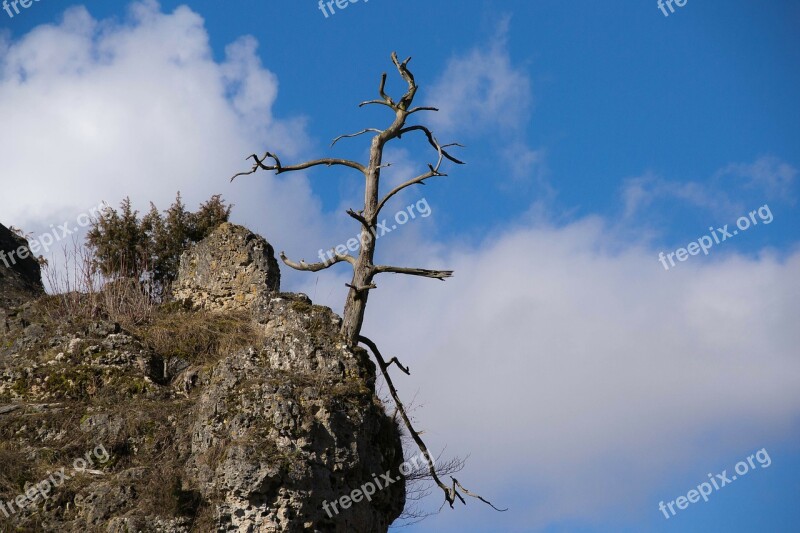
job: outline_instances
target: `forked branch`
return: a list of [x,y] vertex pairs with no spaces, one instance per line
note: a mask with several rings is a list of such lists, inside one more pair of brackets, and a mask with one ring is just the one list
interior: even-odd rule
[[410,376],[410,370],[409,368],[402,365],[399,361],[397,357],[396,356],[391,359],[390,359],[387,364],[387,368],[393,364],[394,364],[405,374]]

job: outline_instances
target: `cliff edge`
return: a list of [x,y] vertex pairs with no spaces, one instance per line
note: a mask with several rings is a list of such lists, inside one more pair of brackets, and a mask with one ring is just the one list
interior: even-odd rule
[[314,305],[306,296],[279,292],[279,274],[271,245],[241,226],[226,224],[183,256],[179,285],[181,297],[178,301],[142,310],[125,319],[125,291],[107,290],[97,295],[39,296],[41,291],[22,282],[36,277],[4,273],[0,289],[9,306],[6,329],[0,332],[0,525],[3,531],[206,532],[214,531],[281,532],[382,532],[400,515],[405,503],[405,486],[401,479],[335,515],[322,507],[388,471],[396,472],[403,460],[400,431],[375,394],[375,367],[363,349],[347,347],[339,335],[340,318],[327,307]]

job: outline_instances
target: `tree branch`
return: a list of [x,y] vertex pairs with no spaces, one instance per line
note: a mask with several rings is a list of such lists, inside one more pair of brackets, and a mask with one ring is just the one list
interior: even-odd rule
[[403,183],[393,189],[380,201],[376,210],[376,214],[380,212],[388,201],[391,198],[402,190],[417,183],[424,185],[424,180],[432,177],[443,176],[447,176],[447,174],[441,173],[437,170],[439,165],[436,167],[429,165],[429,171]]
[[432,455],[418,432],[414,427],[399,396],[388,371],[389,365],[397,359],[395,357],[387,364],[373,340],[359,334],[358,340],[369,348],[373,354],[389,389],[391,396],[402,419],[412,438],[422,452],[427,464],[429,473],[431,477],[444,493],[446,502],[452,508],[457,497],[463,504],[467,503],[458,491],[457,487],[470,496],[475,497],[486,503],[496,510],[502,511],[483,498],[466,490],[453,477],[453,486],[449,487],[443,483],[439,477],[432,459]]
[[387,368],[393,364],[394,364],[405,374],[410,376],[410,371],[409,367],[405,367],[401,364],[396,356],[391,359],[390,359],[387,364]]
[[371,228],[367,220],[363,216],[361,211],[357,212],[356,213],[353,209],[349,209],[345,212],[350,216],[361,223],[367,231],[371,231]]
[[487,504],[497,511],[504,512],[508,510],[508,508],[500,509],[495,506],[490,502],[479,495],[471,492],[462,486],[458,481],[458,480],[451,476],[451,480],[453,481],[453,490],[457,486],[467,495],[471,497],[476,498],[483,502]]
[[423,184],[426,179],[437,176],[447,176],[439,171],[444,158],[446,158],[458,164],[465,164],[447,152],[444,148],[452,146],[462,146],[457,143],[452,143],[442,146],[427,127],[419,125],[414,125],[399,130],[395,136],[399,139],[405,133],[416,131],[422,131],[427,137],[430,143],[436,150],[438,154],[438,158],[435,165],[428,164],[429,171],[405,182],[399,185],[392,190],[379,202],[376,213],[379,213],[389,199],[402,190],[417,183]]
[[444,281],[445,279],[453,276],[454,271],[442,271],[414,268],[409,268],[389,266],[379,265],[373,266],[373,271],[375,274],[382,273],[393,273],[411,275],[438,279]]
[[422,111],[428,111],[437,112],[440,110],[439,109],[435,107],[425,106],[421,106],[412,109],[408,111],[408,115],[409,115]]
[[377,285],[373,283],[369,283],[368,285],[362,286],[356,286],[349,283],[345,283],[345,287],[346,286],[357,291],[358,292],[363,292],[374,289],[377,289]]
[[391,108],[396,109],[396,105],[392,99],[385,91],[385,86],[387,79],[387,74],[383,73],[381,77],[379,88],[379,93],[384,102]]
[[[274,170],[276,174],[280,174],[284,172],[298,171],[320,165],[331,166],[337,165],[349,167],[358,170],[365,175],[367,170],[362,164],[351,160],[332,158],[326,158],[309,161],[300,164],[289,166],[283,166],[277,156],[267,151],[264,156],[259,159],[257,155],[253,154],[247,158],[255,161],[253,167],[250,171],[238,173],[231,178],[231,181],[240,176],[253,174],[260,169],[270,171]],[[264,162],[268,158],[274,159],[275,165],[265,165]]]
[[288,266],[297,270],[315,272],[328,268],[340,262],[347,262],[354,266],[356,259],[348,254],[342,254],[336,253],[334,249],[334,258],[329,262],[322,262],[309,264],[302,260],[299,262],[292,261],[287,258],[284,252],[279,253],[281,260]]
[[[400,130],[397,134],[397,138],[400,138],[403,132],[420,130],[426,133],[430,142],[438,152],[438,158],[435,166],[429,164],[429,171],[399,185],[392,190],[380,201],[376,210],[376,215],[380,212],[389,199],[402,190],[417,183],[424,184],[424,180],[436,176],[446,176],[446,174],[439,172],[444,156],[459,163],[464,164],[449,155],[438,142],[430,131],[423,126],[413,126]],[[453,143],[445,146],[457,145],[457,143]]]
[[351,134],[341,135],[336,138],[332,141],[331,148],[340,140],[346,138],[353,138],[364,134],[370,132],[378,133],[379,135],[383,131],[376,128],[367,128],[356,133]]
[[457,159],[442,148],[453,146],[457,146],[461,147],[461,145],[457,143],[452,143],[442,146],[438,142],[432,132],[427,127],[420,125],[413,125],[403,128],[397,132],[397,138],[401,138],[403,134],[415,131],[422,131],[427,137],[429,142],[436,150],[441,152],[445,158],[457,164],[464,164],[464,162]]
[[428,465],[429,472],[431,476],[437,484],[445,493],[446,500],[452,507],[454,502],[456,491],[443,484],[439,478],[432,460],[432,456],[423,440],[415,429],[408,416],[391,378],[388,372],[388,366],[375,343],[371,340],[363,335],[359,335],[358,340],[369,348],[372,352],[376,360],[389,389],[393,400],[412,438],[422,452],[425,459]]
[[367,105],[376,104],[383,105],[388,107],[393,108],[392,105],[391,105],[386,102],[382,100],[379,100],[375,99],[377,100],[372,100],[361,102],[358,107],[363,107]]
[[406,111],[412,102],[417,90],[417,86],[413,75],[407,67],[407,65],[410,61],[411,57],[406,58],[401,64],[399,61],[396,52],[392,52],[391,58],[398,71],[408,85],[408,89],[401,99],[397,106],[400,110]]
[[[411,56],[407,58],[402,62],[399,61],[396,52],[392,52],[391,58],[401,76],[408,84],[408,90],[401,98],[399,102],[395,103],[393,99],[386,93],[385,88],[387,77],[386,73],[382,74],[379,86],[379,90],[380,100],[371,100],[360,103],[359,107],[372,104],[378,104],[387,106],[396,112],[402,111],[406,116],[411,113],[407,111],[412,102],[417,90],[417,86],[415,82],[414,77],[407,67],[408,62],[411,60]],[[434,110],[434,108],[417,108],[416,111],[427,110]]]

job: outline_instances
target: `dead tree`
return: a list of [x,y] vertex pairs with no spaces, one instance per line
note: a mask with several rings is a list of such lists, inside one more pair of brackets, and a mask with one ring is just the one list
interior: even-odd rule
[[[355,137],[368,133],[375,133],[371,142],[369,162],[365,165],[355,161],[333,158],[324,158],[284,167],[277,155],[267,151],[261,158],[254,154],[250,156],[254,161],[253,169],[235,176],[252,174],[260,169],[280,173],[304,170],[316,166],[345,166],[361,172],[365,178],[365,195],[364,208],[358,211],[351,209],[346,212],[361,224],[361,247],[357,257],[334,252],[332,261],[311,264],[291,261],[281,252],[280,256],[284,263],[297,270],[316,272],[343,261],[352,264],[353,274],[343,312],[342,332],[349,345],[356,346],[363,322],[369,291],[376,288],[373,278],[382,273],[392,273],[412,275],[443,280],[453,275],[453,271],[445,271],[378,265],[373,264],[375,251],[376,235],[379,214],[390,199],[401,191],[416,184],[424,184],[425,179],[446,175],[439,170],[445,158],[457,164],[464,164],[445,150],[455,144],[441,145],[429,129],[421,125],[407,125],[407,121],[412,114],[422,111],[436,111],[430,107],[411,107],[418,88],[407,66],[410,58],[401,63],[394,52],[391,59],[408,86],[408,91],[396,102],[385,92],[386,74],[382,75],[379,89],[380,99],[363,102],[359,107],[372,104],[387,106],[396,115],[390,126],[383,130],[368,128],[355,134],[343,135],[333,140],[333,146],[341,139]],[[384,149],[389,142],[414,131],[423,134],[437,154],[436,164],[428,164],[428,171],[397,186],[381,198],[379,189]]]
[[[431,454],[412,424],[388,372],[390,365],[395,364],[406,374],[411,373],[394,357],[387,364],[374,342],[361,335],[369,291],[377,288],[374,279],[379,274],[386,273],[403,274],[443,280],[452,276],[454,271],[403,267],[373,264],[379,215],[390,199],[403,190],[417,184],[423,184],[426,179],[448,175],[440,171],[444,159],[459,165],[464,163],[452,155],[447,149],[460,144],[454,143],[442,145],[428,127],[416,124],[408,125],[409,116],[422,111],[439,111],[433,107],[412,105],[418,89],[413,75],[408,68],[410,57],[401,62],[393,51],[391,58],[399,74],[407,84],[407,92],[397,101],[385,93],[387,74],[383,72],[379,86],[379,98],[363,102],[358,106],[379,105],[387,107],[395,114],[392,122],[386,129],[368,128],[353,134],[342,135],[333,140],[331,147],[343,139],[373,133],[368,164],[346,159],[324,158],[284,167],[277,155],[268,151],[261,157],[254,154],[247,158],[255,161],[250,171],[235,174],[230,181],[239,176],[252,174],[260,170],[273,171],[277,174],[304,170],[318,166],[344,166],[360,172],[365,177],[365,196],[363,209],[356,211],[350,208],[346,213],[361,224],[361,247],[356,258],[348,253],[328,252],[333,258],[329,261],[316,263],[296,262],[288,259],[282,251],[279,255],[285,264],[297,270],[315,272],[322,270],[341,262],[348,262],[354,268],[344,308],[341,332],[348,345],[355,347],[360,342],[367,346],[375,357],[397,408],[411,436],[426,458],[431,477],[444,492],[446,501],[452,507],[456,498],[465,503],[458,489],[491,505],[489,502],[465,489],[452,477],[452,487],[446,486],[440,479]],[[423,134],[436,154],[436,162],[428,164],[428,170],[400,184],[381,197],[379,188],[382,167],[389,166],[383,163],[384,149],[389,142],[411,133]]]

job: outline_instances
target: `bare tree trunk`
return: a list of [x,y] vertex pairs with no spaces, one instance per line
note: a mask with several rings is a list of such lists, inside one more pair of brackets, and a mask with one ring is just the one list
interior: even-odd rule
[[366,224],[362,223],[361,244],[361,251],[357,258],[353,267],[353,277],[345,303],[341,330],[349,346],[355,346],[362,327],[370,288],[374,287],[373,283],[374,271],[374,256],[375,252],[380,174],[384,144],[380,134],[372,139],[370,154],[370,161],[366,171],[365,206],[362,216]]

